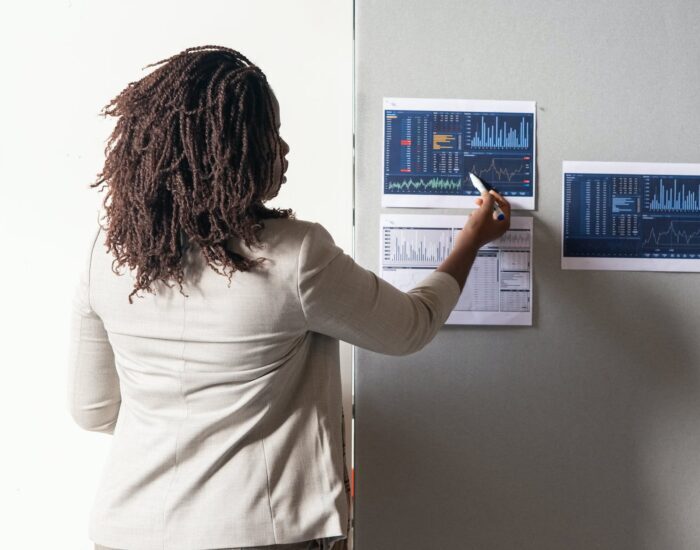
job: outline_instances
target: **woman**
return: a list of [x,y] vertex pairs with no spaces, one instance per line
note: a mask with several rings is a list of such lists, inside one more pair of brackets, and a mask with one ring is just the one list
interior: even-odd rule
[[[345,477],[338,339],[385,354],[409,354],[429,343],[456,303],[478,248],[507,231],[510,215],[508,204],[497,194],[483,196],[445,262],[418,287],[404,294],[345,256],[320,225],[293,219],[290,211],[267,208],[265,202],[276,196],[285,178],[287,145],[280,136],[278,104],[262,72],[241,54],[228,48],[206,46],[189,49],[158,63],[155,71],[124,89],[103,111],[119,119],[107,145],[105,167],[93,185],[108,189],[104,201],[106,225],[96,228],[74,300],[68,402],[73,419],[84,429],[114,434],[113,446],[92,508],[89,534],[97,547],[136,550],[194,550],[249,547],[339,549],[347,536],[349,498]],[[506,221],[498,222],[492,215],[494,200],[506,211]]]

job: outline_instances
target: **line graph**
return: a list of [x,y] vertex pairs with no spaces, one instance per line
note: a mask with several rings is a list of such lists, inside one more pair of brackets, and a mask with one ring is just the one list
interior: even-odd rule
[[[696,248],[700,247],[700,229],[696,221],[686,222],[679,220],[671,220],[666,228],[662,229],[657,226],[662,224],[652,224],[650,230],[646,233],[643,243],[644,248],[651,246],[655,248],[662,247],[685,247]],[[690,229],[683,229],[684,225],[692,227]]]
[[505,183],[530,183],[532,178],[530,157],[476,157],[468,159],[469,171],[493,185]]
[[420,194],[462,194],[465,187],[462,177],[417,177],[413,178],[401,177],[392,177],[390,176],[386,178],[385,188],[386,192],[393,193]]

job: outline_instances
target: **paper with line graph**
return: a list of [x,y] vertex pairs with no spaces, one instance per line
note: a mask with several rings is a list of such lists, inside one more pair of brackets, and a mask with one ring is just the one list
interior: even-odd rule
[[700,272],[700,164],[657,163],[583,162],[563,162],[562,179],[563,192],[562,197],[562,269],[581,269]]
[[473,172],[508,199],[514,209],[534,209],[536,156],[535,148],[536,104],[531,101],[472,100],[454,99],[401,98],[385,98],[383,106],[382,207],[412,207],[473,208],[479,193],[471,184],[468,174]]
[[[460,298],[447,323],[469,325],[532,325],[532,244],[533,218],[520,216],[511,218],[511,226],[504,236],[480,249]],[[382,215],[380,219],[381,226],[380,271],[383,278],[401,290],[407,291],[416,286],[440,264],[451,251],[456,237],[466,221],[466,216],[442,215]]]

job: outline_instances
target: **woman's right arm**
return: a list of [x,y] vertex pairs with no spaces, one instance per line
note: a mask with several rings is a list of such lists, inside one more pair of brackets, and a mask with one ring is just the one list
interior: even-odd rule
[[503,234],[509,226],[510,212],[506,202],[498,196],[507,219],[501,221],[495,220],[492,212],[493,198],[484,196],[481,206],[470,215],[448,258],[416,287],[408,292],[400,291],[370,271],[363,268],[336,246],[327,231],[318,224],[312,225],[305,236],[300,250],[298,269],[298,288],[300,300],[309,330],[327,335],[376,352],[392,355],[405,355],[420,350],[433,338],[456,304],[478,250],[481,246]]

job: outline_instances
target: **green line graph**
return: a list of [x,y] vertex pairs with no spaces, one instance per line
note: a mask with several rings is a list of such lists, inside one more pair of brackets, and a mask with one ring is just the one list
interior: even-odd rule
[[452,194],[459,193],[462,189],[462,178],[432,178],[428,179],[420,178],[402,178],[385,182],[385,189],[387,193],[410,193],[414,194],[418,193],[423,194]]

